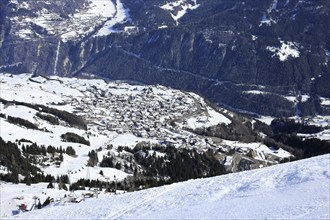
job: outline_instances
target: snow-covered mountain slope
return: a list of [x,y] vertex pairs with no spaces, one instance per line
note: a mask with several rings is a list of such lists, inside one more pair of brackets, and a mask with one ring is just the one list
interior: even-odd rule
[[[58,189],[64,184],[75,189],[83,188],[87,191],[91,187],[111,189],[117,180],[122,189],[136,190],[139,186],[150,187],[196,178],[254,169],[290,160],[300,151],[270,139],[271,128],[261,124],[255,119],[242,117],[228,110],[217,107],[197,94],[177,90],[162,86],[150,86],[131,84],[118,81],[107,81],[100,79],[88,79],[66,78],[56,76],[48,77],[29,74],[13,75],[0,73],[0,179],[10,182],[40,183],[34,186],[35,191],[26,192],[24,185],[11,186],[11,191],[23,192],[15,196],[19,197],[24,196],[25,200],[16,199],[12,201],[12,196],[7,196],[11,204],[1,217],[10,216],[12,211],[17,210],[16,203],[33,203],[33,193],[44,202],[45,193],[55,199],[69,192]],[[327,143],[316,140],[317,145],[312,150],[306,149],[307,154],[299,157],[328,153]],[[327,138],[325,128],[311,127],[318,136]],[[53,183],[56,189],[46,189],[44,182]],[[16,161],[23,161],[24,165],[19,166]]]
[[[99,199],[87,199],[84,203],[61,206],[51,207],[20,215],[16,219],[329,219],[330,215],[330,172],[330,154],[257,170],[203,179],[199,179],[136,192],[117,195],[100,195]],[[9,190],[11,186],[5,186],[4,190]]]

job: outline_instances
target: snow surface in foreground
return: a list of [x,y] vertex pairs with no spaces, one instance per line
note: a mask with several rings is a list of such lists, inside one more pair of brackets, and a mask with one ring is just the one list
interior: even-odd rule
[[295,162],[283,164],[256,170],[243,172],[210,178],[193,180],[141,191],[119,195],[103,195],[98,199],[89,199],[82,203],[48,208],[17,216],[22,219],[113,219],[120,218],[127,219],[131,218],[136,219],[181,219],[185,218],[192,219],[275,219],[330,219],[330,202],[329,198],[330,182],[329,164],[330,154],[321,156]]

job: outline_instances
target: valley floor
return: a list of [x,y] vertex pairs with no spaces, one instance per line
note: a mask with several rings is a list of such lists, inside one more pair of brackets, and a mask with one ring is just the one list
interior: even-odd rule
[[117,195],[109,195],[101,194],[98,199],[94,198],[78,204],[72,204],[65,206],[48,207],[43,209],[15,216],[18,219],[330,219],[330,154],[265,168],[209,178],[192,180],[156,188]]

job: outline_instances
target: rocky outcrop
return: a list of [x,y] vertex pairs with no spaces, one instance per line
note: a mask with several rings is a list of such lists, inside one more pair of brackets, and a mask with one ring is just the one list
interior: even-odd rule
[[7,9],[6,5],[8,4],[8,0],[4,0],[0,2],[0,50],[2,47],[3,43],[5,39],[6,33],[7,30],[9,25],[8,24],[6,20],[7,10]]

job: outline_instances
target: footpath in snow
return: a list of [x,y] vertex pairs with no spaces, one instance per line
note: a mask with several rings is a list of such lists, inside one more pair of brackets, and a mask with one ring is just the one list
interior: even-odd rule
[[330,213],[330,163],[330,154],[304,160],[278,165],[256,170],[237,173],[210,178],[193,180],[141,191],[116,195],[102,195],[97,199],[89,199],[82,203],[65,206],[50,207],[17,216],[14,218],[23,219],[145,219],[271,219],[330,219]]

